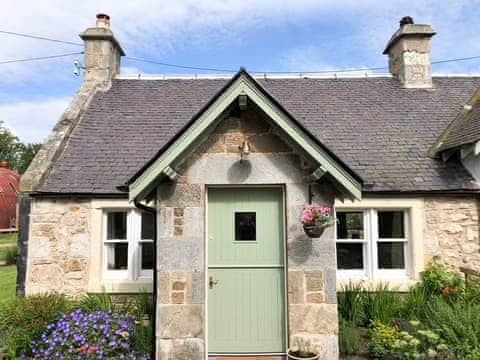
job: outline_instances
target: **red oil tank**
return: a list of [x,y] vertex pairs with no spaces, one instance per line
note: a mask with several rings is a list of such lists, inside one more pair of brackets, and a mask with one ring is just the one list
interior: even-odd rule
[[15,171],[8,169],[8,165],[6,161],[2,161],[0,164],[0,229],[3,229],[15,227],[17,210],[17,199],[19,188],[20,175]]

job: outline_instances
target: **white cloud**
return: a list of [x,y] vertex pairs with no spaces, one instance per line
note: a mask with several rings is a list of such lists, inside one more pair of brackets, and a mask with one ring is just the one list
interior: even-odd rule
[[42,100],[32,101],[19,101],[6,104],[0,105],[0,121],[3,121],[6,126],[24,142],[43,142],[50,132],[67,106],[70,98],[50,98]]
[[[129,56],[149,54],[150,58],[161,60],[176,51],[191,48],[203,49],[207,46],[212,48],[223,43],[240,42],[248,31],[262,31],[270,26],[293,23],[300,24],[308,19],[320,23],[338,18],[339,27],[344,23],[355,26],[355,30],[345,41],[337,42],[335,28],[328,35],[332,37],[327,43],[346,49],[353,43],[362,43],[364,53],[369,53],[370,59],[377,59],[389,37],[397,27],[399,18],[404,15],[412,15],[418,22],[433,23],[439,34],[433,41],[433,59],[476,54],[480,52],[480,45],[475,36],[480,30],[480,21],[465,21],[465,16],[475,20],[480,14],[464,14],[479,7],[471,6],[473,2],[465,0],[422,0],[416,1],[404,0],[383,2],[372,0],[331,0],[327,1],[309,0],[242,0],[183,0],[169,1],[147,0],[128,1],[108,0],[85,0],[81,2],[50,0],[35,1],[31,0],[2,0],[0,4],[0,27],[5,30],[42,35],[81,43],[76,34],[94,24],[96,12],[106,12],[112,16],[112,29]],[[71,57],[62,59],[43,61],[33,64],[19,63],[0,66],[0,83],[11,84],[63,80],[71,75]],[[0,34],[0,61],[81,51],[81,47],[62,45]],[[357,58],[351,57],[348,66],[357,67]],[[331,64],[337,69],[339,64]],[[450,67],[455,70],[457,64]]]

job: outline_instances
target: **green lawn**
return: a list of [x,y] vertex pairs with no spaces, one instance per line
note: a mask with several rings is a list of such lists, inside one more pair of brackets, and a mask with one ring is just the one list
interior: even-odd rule
[[5,234],[0,234],[0,244],[15,243],[16,245],[17,239],[17,233],[7,233]]
[[17,269],[15,264],[10,266],[0,266],[0,303],[10,300],[15,298],[16,278]]

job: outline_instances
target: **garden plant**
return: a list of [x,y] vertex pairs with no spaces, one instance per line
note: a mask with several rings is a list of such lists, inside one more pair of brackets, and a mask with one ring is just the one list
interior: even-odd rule
[[351,355],[382,359],[480,359],[480,274],[471,277],[468,281],[452,267],[434,257],[422,274],[422,281],[409,288],[407,292],[401,292],[390,289],[387,284],[381,284],[372,289],[360,282],[348,282],[338,294],[339,318],[339,342],[341,355],[346,358]]
[[132,359],[144,360],[152,358],[152,347],[153,333],[150,322],[145,323],[145,318],[151,318],[153,306],[149,294],[140,294],[121,304],[116,304],[110,295],[104,293],[86,295],[76,302],[58,294],[49,294],[20,298],[4,304],[0,308],[0,342],[1,352],[6,359]]

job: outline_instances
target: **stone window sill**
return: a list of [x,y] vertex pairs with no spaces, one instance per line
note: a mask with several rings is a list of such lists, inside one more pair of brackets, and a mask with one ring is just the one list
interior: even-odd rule
[[375,289],[382,285],[387,285],[391,291],[403,292],[407,292],[409,288],[419,282],[405,276],[405,278],[396,278],[372,280],[368,280],[364,278],[337,278],[337,291],[341,291],[350,281],[356,284],[361,284],[364,289]]
[[91,293],[105,292],[114,294],[117,293],[125,294],[126,293],[139,293],[143,292],[152,293],[153,285],[153,279],[140,279],[135,281],[129,280],[106,279],[103,281],[89,282],[88,287],[88,292]]

